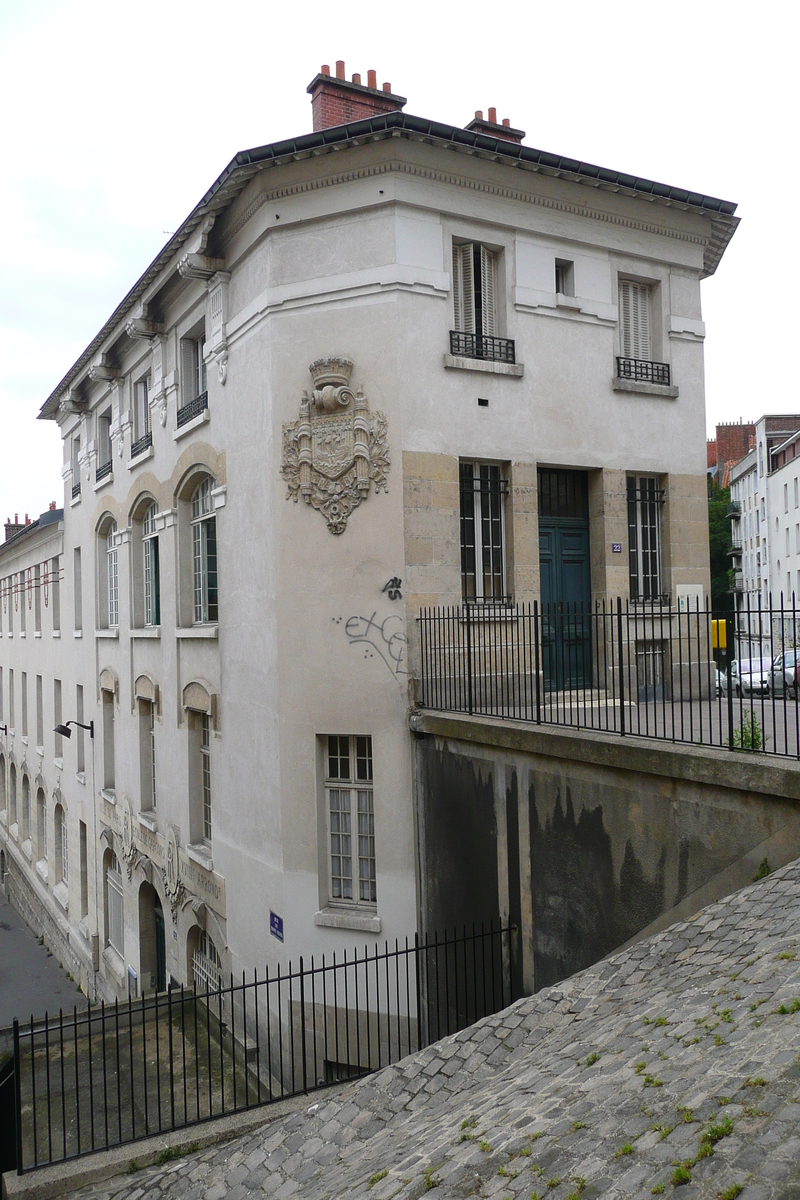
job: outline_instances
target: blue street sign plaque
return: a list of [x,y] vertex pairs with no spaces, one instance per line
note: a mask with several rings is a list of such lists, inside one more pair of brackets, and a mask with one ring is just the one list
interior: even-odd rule
[[283,918],[270,910],[270,933],[282,943],[284,940],[284,927]]

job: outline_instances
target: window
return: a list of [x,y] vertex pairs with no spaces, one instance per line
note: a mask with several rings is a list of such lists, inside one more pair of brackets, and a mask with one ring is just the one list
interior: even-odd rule
[[790,550],[790,537],[788,525],[785,530],[785,552],[788,557]]
[[661,595],[660,563],[660,510],[665,495],[656,476],[628,476],[627,487],[630,597],[635,600],[654,600]]
[[41,567],[37,564],[34,568],[34,628],[36,633],[41,633],[41,621],[42,617],[41,598]]
[[504,502],[508,489],[499,464],[470,462],[461,461],[460,466],[460,526],[462,593],[465,601],[502,601],[507,599],[505,586],[504,513]]
[[207,378],[204,357],[205,337],[203,333],[198,337],[184,338],[181,343],[181,369],[182,402],[178,414],[178,427],[199,415],[207,408]]
[[131,450],[132,457],[146,449],[151,443],[151,435],[149,397],[149,375],[134,384],[134,405],[133,420],[134,428],[133,432],[134,440]]
[[114,721],[114,693],[103,689],[101,693],[102,699],[103,729],[103,789],[113,791],[115,787]]
[[74,627],[75,631],[82,631],[82,583],[81,560],[81,551],[80,547],[75,547],[73,554],[73,588],[74,610]]
[[[54,725],[58,725],[62,724],[62,685],[61,680],[57,679],[54,682]],[[59,759],[63,758],[63,737],[59,734],[55,734],[55,757]]]
[[30,782],[27,773],[24,773],[22,780],[22,814],[20,834],[23,842],[30,840]]
[[71,492],[73,499],[79,496],[81,491],[80,469],[79,454],[80,456],[81,441],[80,436],[76,436],[72,438],[71,449],[71,460],[72,488]]
[[21,698],[22,718],[21,722],[22,730],[22,738],[28,738],[28,702],[27,673],[22,671],[21,678]]
[[648,285],[626,280],[619,280],[619,291],[620,352],[622,357],[647,361],[651,360],[650,312],[651,300],[651,289]]
[[154,502],[146,510],[142,522],[143,567],[144,593],[144,621],[146,626],[160,626],[160,589],[159,544],[155,521],[157,506]]
[[556,293],[566,296],[575,296],[574,283],[574,266],[573,262],[564,260],[555,259],[555,289]]
[[141,786],[141,811],[155,810],[157,806],[156,795],[155,727],[155,704],[149,700],[139,699],[140,768]]
[[[75,728],[76,740],[76,746],[77,772],[82,775],[85,771],[85,750],[84,731],[78,724]],[[80,723],[85,723],[84,714],[84,694],[82,685],[76,685],[76,707],[77,721]]]
[[216,519],[213,510],[211,492],[216,482],[207,475],[195,489],[191,502],[191,515],[193,575],[193,618],[195,625],[218,621],[217,566]]
[[37,747],[43,747],[44,741],[43,689],[43,677],[37,674],[35,683],[36,693],[36,743]]
[[46,863],[48,851],[47,844],[47,816],[45,795],[43,789],[39,788],[37,791],[37,850],[36,857],[38,861]]
[[88,916],[88,855],[87,828],[84,822],[80,820],[79,825],[80,880],[80,914],[82,918]]
[[222,981],[222,967],[221,958],[214,942],[210,935],[204,930],[198,930],[196,946],[192,953],[192,971],[195,988],[198,992],[219,988]]
[[212,832],[211,815],[212,804],[210,758],[210,719],[208,714],[200,714],[200,763],[201,771],[203,839],[210,844]]
[[19,589],[20,621],[20,630],[23,635],[26,633],[26,573],[24,570],[19,573]]
[[5,812],[7,808],[6,779],[6,762],[4,754],[0,753],[0,812]]
[[112,521],[108,528],[106,536],[107,605],[107,623],[109,628],[117,627],[119,623],[119,596],[117,547],[115,542],[117,530],[116,522]]
[[9,770],[9,820],[12,825],[17,824],[17,781],[16,766],[12,763]]
[[788,513],[789,508],[788,491],[788,483],[785,483],[783,488],[784,496],[784,512]]
[[106,897],[107,919],[106,941],[120,956],[124,956],[123,882],[119,864],[116,855],[108,852],[106,866]]
[[9,708],[9,719],[8,723],[11,730],[15,729],[15,689],[14,672],[13,668],[9,668],[9,690],[8,694]]
[[50,571],[49,584],[52,607],[52,625],[53,631],[60,631],[60,562],[59,557],[54,557],[50,563]]
[[[327,740],[325,793],[329,832],[330,898],[333,903],[355,903],[376,905],[376,871],[373,782],[372,740],[370,736],[329,735]],[[353,815],[357,840],[354,845]]]
[[484,246],[475,243],[457,244],[453,243],[453,258],[454,329],[451,335],[451,354],[511,362],[515,361],[513,340],[498,337],[497,297],[498,253]]
[[54,818],[55,840],[55,884],[61,883],[68,884],[69,880],[68,826],[65,811],[60,803],[55,805]]
[[110,432],[111,428],[111,411],[110,409],[98,415],[98,465],[95,479],[100,480],[111,473],[112,465],[112,449]]

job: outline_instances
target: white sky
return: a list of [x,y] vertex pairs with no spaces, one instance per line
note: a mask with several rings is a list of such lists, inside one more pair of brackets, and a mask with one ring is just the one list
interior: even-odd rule
[[525,144],[738,202],[742,223],[715,276],[703,284],[708,425],[798,409],[794,300],[800,253],[793,220],[785,210],[798,196],[796,61],[798,22],[796,5],[693,3],[507,1],[504,5],[363,2],[267,4],[244,0],[141,0],[127,5],[89,0],[0,0],[0,109],[2,117],[0,220],[5,232],[0,288],[0,522],[15,512],[38,515],[52,499],[63,502],[60,440],[56,423],[35,421],[40,406],[123,296],[237,150],[311,131],[311,108],[305,89],[322,63],[345,59],[347,75],[372,68],[408,99],[407,112],[460,125],[491,105],[527,133]]

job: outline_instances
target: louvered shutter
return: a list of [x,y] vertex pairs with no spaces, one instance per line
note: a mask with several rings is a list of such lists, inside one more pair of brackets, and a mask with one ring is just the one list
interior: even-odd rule
[[453,280],[455,329],[459,332],[475,333],[475,323],[473,252],[473,244],[453,245]]
[[620,342],[622,357],[651,362],[650,325],[650,287],[621,279],[619,287],[620,329]]
[[187,404],[196,397],[196,351],[194,343],[189,339],[184,339],[181,344],[182,392],[183,404]]
[[495,336],[495,255],[481,245],[481,287],[482,309],[482,335],[487,336]]

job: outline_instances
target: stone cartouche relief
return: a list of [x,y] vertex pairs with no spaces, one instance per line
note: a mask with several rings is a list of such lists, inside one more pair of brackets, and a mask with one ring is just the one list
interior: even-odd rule
[[343,534],[350,515],[367,497],[373,483],[376,492],[388,490],[386,479],[390,464],[386,418],[381,412],[371,412],[361,387],[355,393],[349,384],[354,364],[349,359],[338,356],[317,360],[308,367],[315,383],[311,395],[303,392],[299,421],[283,425],[283,451],[281,473],[288,486],[287,497],[297,502],[300,497],[324,516],[331,534]]

